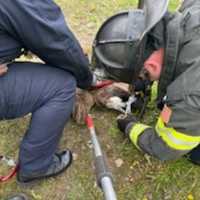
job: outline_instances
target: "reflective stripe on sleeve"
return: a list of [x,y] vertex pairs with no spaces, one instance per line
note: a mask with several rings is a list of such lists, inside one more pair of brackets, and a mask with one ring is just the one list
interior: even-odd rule
[[183,133],[177,131],[173,128],[169,127],[166,127],[160,116],[155,127],[157,133],[163,140],[167,145],[173,149],[178,150],[190,150],[197,146],[200,142],[200,136],[190,136]]
[[131,140],[138,149],[140,149],[140,148],[137,143],[138,143],[138,139],[140,135],[144,132],[145,128],[146,129],[151,127],[144,124],[138,123],[136,124],[135,124],[132,128],[130,132],[130,135],[129,136]]

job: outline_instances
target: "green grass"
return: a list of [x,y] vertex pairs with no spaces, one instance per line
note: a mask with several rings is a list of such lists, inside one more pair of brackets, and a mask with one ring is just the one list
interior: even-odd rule
[[[92,114],[95,118],[95,123],[102,146],[108,158],[109,164],[114,176],[114,183],[117,194],[119,200],[200,200],[200,195],[199,191],[200,185],[200,168],[193,165],[183,158],[176,161],[172,161],[163,163],[139,152],[128,140],[124,140],[122,134],[117,130],[115,119],[118,113],[108,110],[99,108],[93,110]],[[103,199],[102,193],[96,185],[94,172],[92,151],[88,146],[90,138],[87,129],[83,126],[78,126],[71,121],[66,127],[61,141],[60,148],[70,147],[76,155],[76,159],[70,169],[57,178],[53,178],[39,183],[33,187],[29,188],[22,188],[17,184],[15,179],[9,182],[0,185],[0,200],[6,199],[7,196],[16,192],[24,192],[30,196],[33,200],[98,200]],[[119,11],[125,10],[136,7],[136,0],[72,0],[70,1],[60,0],[55,1],[61,6],[66,17],[67,21],[80,41],[86,53],[90,53],[93,39],[98,29],[106,18]],[[2,122],[0,124],[0,152],[17,159],[18,148],[29,121],[29,117],[17,120]],[[158,113],[152,101],[143,121],[153,124]],[[170,10],[175,10],[178,5],[178,1],[174,0],[170,2]],[[117,169],[115,162],[118,159],[123,159],[123,165]],[[153,91],[155,97],[156,90],[155,87]]]

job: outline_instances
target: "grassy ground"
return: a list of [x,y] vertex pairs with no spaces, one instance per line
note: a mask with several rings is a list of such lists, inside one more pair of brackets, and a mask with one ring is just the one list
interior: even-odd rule
[[[102,146],[106,153],[113,173],[116,192],[117,190],[118,199],[123,200],[187,200],[200,199],[200,169],[187,161],[183,158],[178,160],[165,163],[164,164],[139,152],[126,140],[124,140],[117,129],[115,120],[117,113],[100,108],[96,108],[93,112],[96,126],[99,132],[99,136]],[[36,200],[98,200],[103,199],[102,193],[98,188],[95,182],[94,169],[92,162],[93,159],[89,141],[90,139],[87,129],[83,126],[78,126],[71,121],[66,127],[60,146],[62,148],[68,147],[73,150],[75,157],[72,167],[59,177],[50,179],[39,183],[33,187],[23,188],[18,185],[15,179],[9,182],[0,185],[0,200],[6,199],[7,196],[16,192],[24,192]],[[91,53],[91,45],[95,34],[102,22],[109,16],[118,11],[134,7],[137,0],[75,0],[71,1],[57,0],[57,2],[62,8],[67,18],[68,22],[78,37],[84,49],[87,53]],[[25,131],[30,118],[28,116],[22,119],[12,121],[0,122],[0,151],[7,155],[17,158],[18,147]],[[153,124],[156,113],[153,106],[149,104],[149,111],[146,113],[144,121]],[[171,9],[175,9],[178,5],[178,1],[172,0],[170,6]],[[123,162],[121,166],[117,166],[117,161]],[[3,168],[4,167],[0,167],[0,172]]]

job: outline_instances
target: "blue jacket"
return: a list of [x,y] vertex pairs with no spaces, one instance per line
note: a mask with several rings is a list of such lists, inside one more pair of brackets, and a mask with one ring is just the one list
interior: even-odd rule
[[22,54],[24,49],[29,50],[35,54],[47,64],[64,69],[72,73],[76,78],[78,87],[82,88],[86,88],[90,86],[92,81],[92,74],[88,68],[89,64],[88,60],[85,56],[78,42],[66,23],[64,17],[60,8],[51,0],[7,0],[3,1],[0,1],[0,63],[6,62],[12,60]]

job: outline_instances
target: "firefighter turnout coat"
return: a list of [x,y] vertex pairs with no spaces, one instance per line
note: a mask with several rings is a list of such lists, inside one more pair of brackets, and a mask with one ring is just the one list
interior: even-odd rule
[[158,100],[164,102],[164,106],[160,115],[154,128],[140,123],[129,125],[128,131],[132,142],[140,149],[149,154],[161,160],[166,160],[175,159],[189,152],[200,144],[200,2],[196,0],[186,0],[178,12],[172,14],[168,14],[163,21],[165,28],[164,36],[165,38],[165,55],[163,68],[159,82],[158,93]]

